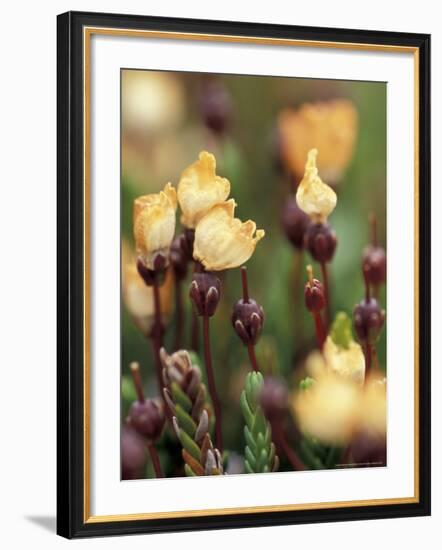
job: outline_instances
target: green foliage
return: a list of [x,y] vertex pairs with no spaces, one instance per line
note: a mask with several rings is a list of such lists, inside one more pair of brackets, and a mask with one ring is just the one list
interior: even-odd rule
[[245,387],[241,395],[240,403],[242,411],[246,424],[244,428],[245,444],[245,469],[247,473],[271,472],[277,470],[279,465],[279,459],[275,452],[275,447],[271,439],[271,428],[269,423],[266,419],[259,403],[259,399],[264,381],[261,373],[252,372],[248,374],[246,378]]
[[348,315],[344,312],[338,312],[333,323],[330,331],[330,335],[333,341],[337,346],[341,348],[348,349],[350,344],[353,340],[352,327],[352,322]]
[[299,388],[301,391],[305,391],[309,389],[315,382],[315,380],[314,379],[307,376],[299,382]]

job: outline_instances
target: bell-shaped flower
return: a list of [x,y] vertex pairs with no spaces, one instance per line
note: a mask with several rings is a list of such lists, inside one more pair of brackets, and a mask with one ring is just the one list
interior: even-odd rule
[[250,220],[243,223],[240,219],[233,217],[236,204],[232,198],[223,203],[213,207],[200,221],[196,227],[194,246],[194,259],[201,262],[207,271],[218,271],[237,267],[245,263],[252,255],[258,242],[264,237],[265,231],[261,229],[257,230],[255,222]]
[[299,185],[296,194],[296,200],[299,207],[302,210],[309,216],[312,222],[322,224],[326,222],[328,217],[335,208],[337,201],[337,197],[333,189],[321,180],[318,173],[318,169],[316,165],[317,149],[311,149],[308,153],[304,176]]
[[187,228],[194,229],[203,216],[214,206],[225,201],[229,195],[230,191],[230,181],[217,175],[216,174],[216,161],[215,156],[207,152],[203,151],[199,155],[199,159],[184,170],[181,176],[177,189],[178,202],[182,211],[181,223]]
[[134,235],[137,254],[147,269],[151,270],[155,270],[155,258],[160,255],[164,257],[163,265],[168,263],[169,250],[175,233],[177,201],[175,188],[168,182],[162,191],[158,193],[141,196],[134,201],[133,218]]

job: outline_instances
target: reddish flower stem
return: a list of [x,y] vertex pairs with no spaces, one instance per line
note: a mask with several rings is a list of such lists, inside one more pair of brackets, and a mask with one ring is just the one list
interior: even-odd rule
[[253,344],[250,344],[247,346],[249,358],[253,369],[255,372],[259,372],[259,369],[256,357],[255,350]]
[[367,383],[371,373],[372,356],[373,350],[372,345],[368,342],[366,342],[363,347],[364,352],[365,364],[365,383]]
[[147,447],[151,458],[155,473],[156,478],[164,478],[164,476],[159,458],[158,453],[154,445],[155,444],[147,444]]
[[320,350],[322,351],[326,338],[326,333],[322,320],[320,312],[316,311],[312,311],[312,314],[315,324],[317,343]]
[[176,323],[176,327],[174,347],[175,351],[179,350],[182,346],[182,342],[184,326],[184,313],[182,293],[182,280],[176,280],[175,289],[175,301]]
[[295,471],[303,471],[306,469],[305,466],[297,454],[290,446],[285,435],[284,431],[280,425],[272,426],[273,430],[273,434],[278,447],[280,447],[286,456]]
[[326,262],[320,262],[322,274],[324,291],[324,295],[326,304],[325,303],[326,319],[326,324],[327,330],[330,325],[331,321],[331,309],[329,289],[328,271]]
[[153,285],[154,303],[154,324],[151,333],[151,339],[153,351],[159,394],[163,397],[162,367],[160,355],[160,350],[163,344],[163,333],[164,329],[161,317],[161,310],[160,291],[158,283],[155,277]]
[[244,265],[241,268],[242,288],[243,296],[243,300],[244,304],[249,302],[248,283],[247,274],[247,269]]
[[135,389],[137,394],[137,397],[140,403],[143,403],[145,399],[143,389],[141,377],[138,363],[133,362],[135,363],[131,363],[130,367],[133,380]]
[[204,354],[209,391],[214,409],[215,417],[215,436],[216,446],[221,454],[223,451],[222,426],[221,409],[216,387],[212,363],[209,326],[210,318],[207,316],[203,316],[203,328]]

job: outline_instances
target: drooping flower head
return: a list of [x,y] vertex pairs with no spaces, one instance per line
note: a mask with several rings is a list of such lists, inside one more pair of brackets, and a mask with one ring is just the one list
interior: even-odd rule
[[162,191],[158,193],[141,196],[135,199],[133,211],[134,233],[137,254],[147,269],[151,270],[155,269],[154,259],[159,255],[163,256],[167,265],[170,246],[175,233],[177,200],[175,188],[168,182]]
[[354,106],[350,101],[343,99],[336,99],[331,101],[303,104],[298,110],[286,109],[279,114],[278,127],[282,151],[282,159],[289,171],[296,177],[300,177],[303,171],[305,158],[309,150],[316,146],[321,152],[319,163],[319,168],[326,180],[334,184],[339,181],[352,158],[358,129],[358,115]]
[[182,174],[178,185],[177,192],[178,200],[182,213],[181,221],[186,228],[194,229],[203,216],[214,206],[225,201],[229,195],[230,191],[230,181],[217,175],[216,174],[216,161],[215,156],[207,152],[203,151],[199,154],[199,159],[184,170]]
[[336,194],[330,186],[323,182],[319,176],[316,160],[318,153],[318,149],[311,149],[308,153],[304,176],[299,185],[296,194],[296,200],[299,207],[302,210],[308,215],[313,223],[325,223],[337,204],[337,198]]
[[215,206],[198,222],[195,230],[194,253],[194,259],[201,262],[207,271],[218,271],[237,267],[245,263],[252,255],[258,242],[264,237],[265,231],[261,229],[257,230],[255,222],[250,220],[243,223],[240,219],[234,217],[234,212],[236,205],[235,200],[231,199],[223,203]]

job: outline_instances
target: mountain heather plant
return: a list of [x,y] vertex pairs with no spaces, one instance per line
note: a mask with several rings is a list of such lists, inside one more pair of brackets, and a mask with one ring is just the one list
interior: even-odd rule
[[[336,286],[346,282],[333,280],[333,262],[339,237],[328,219],[340,203],[340,182],[352,156],[358,124],[357,112],[350,101],[333,100],[283,111],[278,118],[279,157],[292,189],[282,205],[282,225],[295,260],[287,299],[293,306],[291,313],[295,322],[307,312],[313,320],[302,329],[310,334],[300,370],[285,378],[260,350],[277,346],[266,333],[271,304],[254,298],[254,281],[244,265],[262,252],[258,244],[266,235],[253,220],[242,221],[234,215],[238,203],[229,195],[234,187],[228,179],[217,174],[215,155],[204,150],[180,175],[176,189],[169,182],[157,193],[136,197],[133,204],[134,257],[123,268],[123,301],[139,333],[151,341],[157,384],[154,398],[147,398],[138,361],[130,364],[133,388],[122,387],[133,403],[123,423],[121,443],[123,480],[142,477],[226,475],[230,470],[247,474],[378,465],[386,465],[386,378],[376,350],[386,315],[380,304],[380,290],[386,282],[386,252],[378,242],[376,217],[370,213],[370,242],[361,253],[361,271],[366,293],[350,315],[333,307]],[[233,105],[225,88],[217,80],[204,82],[200,99],[201,117],[214,139],[226,149]],[[233,381],[212,346],[220,338],[230,338],[232,345],[243,344],[234,357],[248,357],[248,370],[238,368]],[[226,448],[226,426],[240,425],[244,451]],[[272,283],[281,286],[277,264],[268,266],[275,274]],[[239,408],[232,410],[225,405],[229,391]],[[230,312],[231,325],[220,326],[226,310]],[[177,231],[176,210],[180,210],[180,225]],[[307,252],[309,262],[305,269],[303,256]]]

